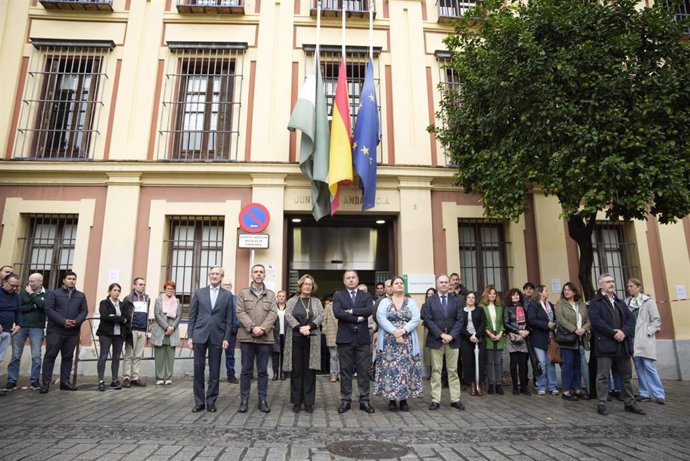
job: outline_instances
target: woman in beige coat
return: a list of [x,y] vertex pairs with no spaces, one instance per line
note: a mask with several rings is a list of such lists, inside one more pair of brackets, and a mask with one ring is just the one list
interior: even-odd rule
[[582,389],[582,361],[580,346],[587,350],[589,346],[589,337],[591,326],[586,305],[582,299],[576,286],[568,281],[563,287],[560,298],[557,303],[555,308],[557,328],[561,328],[576,335],[576,341],[572,344],[559,344],[563,358],[561,366],[561,373],[562,399],[573,401],[586,397]]
[[317,297],[313,296],[317,289],[317,285],[311,275],[305,274],[298,280],[297,294],[288,301],[285,313],[286,332],[283,369],[291,373],[290,385],[291,401],[294,413],[300,412],[303,404],[306,412],[312,413],[315,399],[316,373],[321,367],[321,332],[320,328],[324,317],[324,311],[321,302]]
[[340,372],[339,363],[339,358],[337,350],[336,339],[338,325],[338,321],[335,317],[332,306],[333,304],[332,296],[330,295],[323,299],[324,307],[324,318],[322,331],[326,339],[326,344],[329,352],[330,364],[330,380],[333,384],[338,381]]
[[154,323],[152,329],[151,340],[154,346],[155,370],[156,384],[161,385],[165,384],[170,385],[172,381],[175,353],[175,348],[179,345],[180,341],[179,331],[178,327],[181,319],[182,309],[180,302],[175,296],[176,283],[172,281],[167,281],[164,285],[164,293],[156,299],[154,310]]

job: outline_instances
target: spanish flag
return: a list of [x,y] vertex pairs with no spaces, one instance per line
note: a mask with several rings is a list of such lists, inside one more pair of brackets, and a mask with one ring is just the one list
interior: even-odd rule
[[339,185],[351,184],[353,177],[353,172],[351,140],[351,124],[349,110],[349,98],[347,90],[347,75],[345,61],[343,56],[340,63],[338,79],[334,101],[331,125],[329,159],[329,167],[330,211],[331,216],[335,214],[339,207]]

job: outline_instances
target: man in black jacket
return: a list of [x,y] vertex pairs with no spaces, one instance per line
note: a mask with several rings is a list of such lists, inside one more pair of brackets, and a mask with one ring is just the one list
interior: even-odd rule
[[87,316],[88,310],[85,294],[75,288],[77,276],[74,272],[68,270],[63,277],[62,287],[51,291],[46,295],[44,309],[48,319],[46,338],[46,350],[43,361],[41,393],[48,393],[52,377],[55,360],[58,354],[61,353],[60,382],[60,389],[73,391],[78,389],[70,383],[70,372],[72,367],[74,351],[80,338],[80,328]]
[[596,386],[598,402],[597,407],[598,414],[608,415],[606,395],[608,395],[608,383],[611,367],[615,363],[622,376],[625,410],[637,414],[646,414],[635,402],[631,384],[632,374],[632,367],[631,358],[633,351],[633,344],[632,340],[635,329],[635,320],[625,303],[615,295],[615,280],[609,273],[599,275],[599,291],[588,307],[593,333],[596,337],[594,354],[597,360],[597,375]]

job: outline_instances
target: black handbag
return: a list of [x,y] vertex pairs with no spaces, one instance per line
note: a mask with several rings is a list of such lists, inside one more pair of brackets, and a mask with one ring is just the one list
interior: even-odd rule
[[559,345],[564,346],[575,346],[579,337],[573,332],[571,332],[559,325],[555,331],[555,340]]

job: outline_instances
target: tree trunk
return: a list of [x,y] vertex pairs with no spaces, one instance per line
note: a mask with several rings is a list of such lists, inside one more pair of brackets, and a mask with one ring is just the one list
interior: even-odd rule
[[595,296],[595,291],[591,276],[593,261],[593,256],[592,235],[595,229],[596,217],[596,213],[590,216],[587,222],[580,216],[571,217],[568,222],[568,226],[570,237],[577,243],[579,250],[579,263],[578,278],[583,290],[583,295],[586,300],[590,300]]

